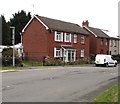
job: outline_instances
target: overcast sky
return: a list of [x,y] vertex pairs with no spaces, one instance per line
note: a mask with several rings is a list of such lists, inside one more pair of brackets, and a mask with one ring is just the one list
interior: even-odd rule
[[[11,18],[12,18],[12,14],[16,13],[19,11],[24,10],[27,12],[31,12],[32,16],[34,14],[38,14],[38,15],[47,17],[64,21],[75,23],[80,25],[81,27],[83,20],[88,20],[89,22],[89,26],[107,30],[111,31],[113,34],[110,36],[117,36],[118,32],[118,4],[119,0],[2,0],[0,4],[0,14],[4,15],[7,21]],[[33,10],[33,6],[34,4],[34,8]]]

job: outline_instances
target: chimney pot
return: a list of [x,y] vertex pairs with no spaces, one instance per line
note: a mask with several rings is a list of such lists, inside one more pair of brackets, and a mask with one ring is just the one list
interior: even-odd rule
[[87,19],[84,23],[84,20],[82,24],[83,26],[87,26],[88,28],[89,24],[88,20]]

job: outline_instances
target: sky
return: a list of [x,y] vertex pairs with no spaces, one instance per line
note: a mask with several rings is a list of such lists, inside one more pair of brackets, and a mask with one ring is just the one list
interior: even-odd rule
[[119,0],[2,0],[0,4],[0,14],[4,15],[7,22],[11,17],[12,19],[13,14],[18,12],[19,11],[23,10],[27,12],[31,12],[31,15],[37,14],[41,16],[47,17],[64,21],[78,24],[81,26],[82,26],[82,22],[88,20],[89,22],[89,26],[106,30],[109,30],[111,33],[111,37],[116,37],[118,34],[118,4]]

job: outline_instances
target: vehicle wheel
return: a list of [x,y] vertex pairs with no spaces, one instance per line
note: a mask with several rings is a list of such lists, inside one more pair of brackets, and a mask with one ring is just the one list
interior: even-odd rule
[[117,63],[115,63],[114,67],[118,66],[117,65]]
[[108,63],[105,63],[105,67],[108,67],[109,66]]
[[96,64],[94,65],[97,67],[100,65]]

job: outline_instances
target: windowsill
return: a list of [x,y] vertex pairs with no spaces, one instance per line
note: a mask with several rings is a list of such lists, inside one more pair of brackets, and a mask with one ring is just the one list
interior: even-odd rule
[[61,56],[56,56],[53,58],[61,58]]
[[82,43],[80,44],[85,45],[85,43]]
[[72,42],[65,41],[63,42],[70,43]]
[[62,41],[54,41],[57,42],[64,42]]

